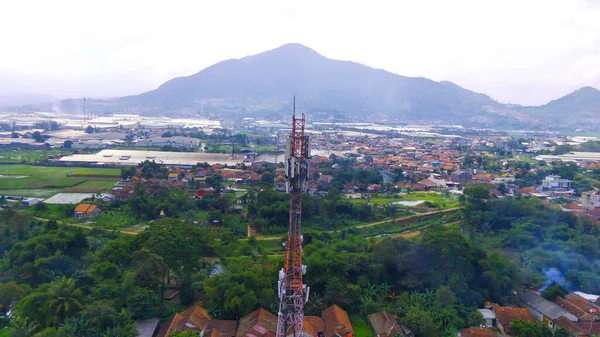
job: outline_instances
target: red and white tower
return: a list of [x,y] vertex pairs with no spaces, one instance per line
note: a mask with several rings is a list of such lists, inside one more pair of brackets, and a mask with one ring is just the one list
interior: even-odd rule
[[303,337],[304,306],[308,299],[309,289],[303,282],[303,276],[306,272],[306,266],[302,264],[301,208],[302,202],[302,194],[305,190],[308,176],[310,151],[309,146],[309,137],[304,134],[305,120],[304,113],[298,119],[295,114],[295,96],[292,126],[292,133],[287,139],[285,160],[286,168],[287,189],[290,195],[289,226],[287,240],[285,244],[286,251],[284,267],[279,273],[278,291],[280,302],[278,317],[277,337]]

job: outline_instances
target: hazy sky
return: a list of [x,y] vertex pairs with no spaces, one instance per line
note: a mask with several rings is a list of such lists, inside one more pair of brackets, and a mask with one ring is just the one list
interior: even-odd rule
[[106,96],[132,94],[152,89],[172,77],[192,74],[221,60],[255,54],[291,42],[301,43],[330,58],[354,61],[407,76],[422,76],[437,80],[449,80],[467,88],[488,94],[499,101],[526,104],[541,104],[588,84],[600,89],[600,0],[488,0],[390,1],[316,0],[163,1],[103,0],[48,1],[4,0],[0,2],[0,93],[29,92],[66,96]]

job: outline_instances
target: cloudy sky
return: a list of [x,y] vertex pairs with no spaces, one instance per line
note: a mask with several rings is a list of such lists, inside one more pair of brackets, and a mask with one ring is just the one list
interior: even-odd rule
[[221,60],[255,54],[291,42],[301,43],[330,58],[354,61],[407,76],[422,76],[437,80],[450,80],[469,89],[485,93],[504,103],[542,104],[588,84],[600,89],[600,0],[430,0],[406,1],[302,0],[140,1],[132,0],[0,1],[0,95],[22,92],[48,94],[58,97],[79,96],[113,96],[137,93],[152,89],[172,77],[192,74]]

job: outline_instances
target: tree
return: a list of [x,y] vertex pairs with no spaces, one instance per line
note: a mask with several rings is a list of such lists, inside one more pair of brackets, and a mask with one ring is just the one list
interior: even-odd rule
[[39,131],[35,131],[32,135],[33,139],[38,143],[42,143],[45,142],[45,138]]
[[20,285],[13,281],[11,281],[0,285],[0,305],[2,305],[0,312],[4,313],[10,309],[12,304],[20,300],[29,290],[27,286]]
[[74,279],[64,276],[56,280],[51,285],[49,291],[51,298],[49,305],[60,318],[64,318],[69,315],[82,309],[83,307],[79,300],[82,295],[81,289],[78,289]]
[[566,329],[563,327],[559,327],[555,330],[554,335],[554,337],[568,337],[572,336],[570,332]]
[[32,337],[39,328],[38,324],[26,318],[24,319],[18,319],[13,321],[9,329],[10,335],[12,337]]
[[137,320],[140,319],[147,319],[155,316],[156,314],[157,308],[160,302],[156,293],[150,290],[142,288],[137,288],[127,299],[127,306],[129,309],[133,318]]
[[94,128],[90,125],[89,124],[85,130],[85,133],[92,134],[90,133],[94,133]]
[[269,184],[273,184],[274,182],[275,175],[273,173],[269,172],[264,172],[261,177],[261,181]]
[[511,327],[511,333],[516,337],[553,337],[553,333],[551,329],[546,325],[541,323],[535,322],[526,322],[515,320]]
[[566,293],[559,285],[553,285],[542,291],[542,292],[541,296],[550,301],[552,301],[558,297],[563,297],[567,294]]
[[223,180],[222,176],[217,174],[213,174],[213,175],[206,177],[206,179],[205,180],[208,185],[218,191],[220,191],[223,186]]
[[176,332],[170,335],[170,337],[197,337],[198,335],[197,333],[187,330],[188,331]]
[[68,149],[72,148],[73,143],[74,142],[70,140],[66,140],[65,142],[64,140],[63,146],[64,148],[68,148]]

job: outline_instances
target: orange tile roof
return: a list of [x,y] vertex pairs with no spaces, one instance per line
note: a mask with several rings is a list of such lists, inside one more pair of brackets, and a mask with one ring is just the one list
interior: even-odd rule
[[307,334],[311,336],[316,337],[319,332],[324,332],[324,323],[322,318],[321,317],[313,316],[305,316],[304,319],[304,330],[305,334]]
[[203,337],[230,337],[235,335],[237,327],[237,320],[213,320],[208,321],[205,327]]
[[532,322],[534,321],[533,317],[527,308],[516,308],[510,307],[494,306],[494,311],[496,315],[498,321],[502,326],[506,328],[512,325],[512,321],[518,320],[526,322]]
[[469,327],[471,328],[461,329],[460,332],[461,336],[464,337],[496,337],[497,333],[494,332],[490,329],[478,327]]
[[75,212],[78,213],[90,213],[94,211],[97,207],[96,205],[86,204],[80,204],[75,208]]
[[241,318],[235,336],[238,337],[275,337],[277,329],[277,317],[269,312],[261,308],[260,308]]
[[173,319],[172,323],[169,327],[168,332],[178,332],[188,330],[199,332],[203,330],[206,325],[206,323],[210,320],[210,316],[207,311],[203,308],[196,304],[185,311],[181,313],[177,313]]
[[353,329],[346,312],[338,306],[334,304],[330,307],[326,309],[322,312],[323,319],[325,327],[325,336],[334,336],[336,335],[344,337],[349,333],[353,335],[354,333]]
[[570,320],[563,316],[561,316],[555,320],[555,324],[568,330],[571,334],[580,336],[578,335],[583,331],[576,324],[570,321]]

